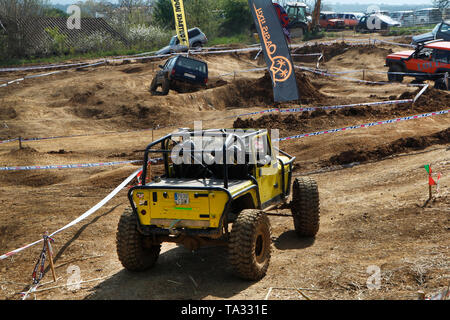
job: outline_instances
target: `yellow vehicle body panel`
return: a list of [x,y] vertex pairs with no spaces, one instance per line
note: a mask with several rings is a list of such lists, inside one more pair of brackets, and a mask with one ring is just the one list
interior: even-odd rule
[[[223,181],[219,180],[206,179],[198,180],[179,179],[171,181],[173,179],[167,179],[158,183],[151,183],[147,186],[154,186],[156,189],[137,189],[133,191],[133,201],[137,210],[141,225],[153,225],[164,228],[187,227],[196,229],[207,228],[216,228],[220,226],[220,221],[229,197],[227,192],[219,189],[207,189],[207,187],[223,187]],[[253,185],[251,181],[243,180],[245,181],[230,181],[228,190],[232,196]],[[177,189],[168,189],[163,187],[168,185],[177,186]],[[252,197],[256,200],[256,192],[252,188]],[[175,201],[182,195],[183,201]]]

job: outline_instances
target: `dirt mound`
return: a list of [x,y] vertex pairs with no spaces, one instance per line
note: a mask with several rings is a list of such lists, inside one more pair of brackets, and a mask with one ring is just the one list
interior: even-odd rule
[[378,148],[372,150],[360,149],[354,150],[356,149],[345,151],[337,155],[333,156],[323,164],[330,165],[337,165],[348,164],[354,162],[366,162],[370,160],[379,160],[395,154],[424,149],[435,144],[446,144],[450,142],[450,127],[434,134],[426,136],[412,137],[401,138],[396,140],[391,143],[377,147]]
[[[429,87],[418,99],[414,105],[415,109],[426,112],[433,110],[433,111],[438,110],[444,109],[450,105],[450,93],[445,91],[432,88]],[[398,97],[398,99],[413,99],[418,93],[422,88],[420,87],[414,92],[405,92]],[[440,106],[440,108],[436,108],[436,106]]]
[[105,106],[80,106],[72,108],[71,111],[78,117],[86,119],[94,119],[98,120],[103,119],[109,119],[121,127],[124,126],[131,126],[134,128],[139,128],[160,125],[166,125],[170,123],[172,116],[172,112],[164,108],[157,106],[146,105],[139,103],[130,103],[132,104],[108,105],[105,109]]
[[9,106],[4,106],[6,107],[1,107],[0,112],[0,120],[8,120],[16,118],[18,114],[17,113],[15,109]]
[[141,67],[131,67],[129,68],[128,68],[121,70],[123,72],[129,74],[142,72],[143,70],[143,68]]
[[351,46],[343,42],[339,42],[341,43],[334,43],[330,45],[319,44],[317,43],[313,45],[309,46],[305,46],[300,48],[295,49],[293,52],[295,54],[303,54],[318,53],[322,53],[325,60],[325,61],[329,60],[335,56],[339,55],[347,51]]
[[53,185],[62,182],[65,178],[59,176],[55,173],[50,170],[38,170],[34,171],[17,171],[7,172],[2,175],[0,180],[2,185],[17,186],[40,187]]
[[[271,78],[267,71],[260,79],[239,79],[234,81],[226,87],[226,91],[223,94],[223,98],[227,101],[226,106],[232,106],[236,107],[243,106],[250,106],[254,105],[259,106],[270,105],[274,105],[273,86]],[[296,71],[296,77],[300,98],[298,101],[291,101],[298,103],[310,103],[323,101],[326,97],[315,87],[304,73]]]
[[39,153],[37,150],[31,147],[30,147],[27,146],[20,149],[14,149],[10,151],[9,152],[8,154],[13,157],[21,157],[34,155],[38,155]]

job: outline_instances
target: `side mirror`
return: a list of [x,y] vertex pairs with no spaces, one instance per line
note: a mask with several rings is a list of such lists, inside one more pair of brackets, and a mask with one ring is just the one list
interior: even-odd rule
[[157,66],[162,69],[165,67],[162,65]]

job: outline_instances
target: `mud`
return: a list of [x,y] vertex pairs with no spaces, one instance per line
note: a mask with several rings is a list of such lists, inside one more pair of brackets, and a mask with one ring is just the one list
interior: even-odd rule
[[401,138],[396,140],[391,143],[384,145],[382,145],[372,150],[364,148],[355,148],[342,152],[335,156],[331,157],[328,161],[324,161],[322,164],[326,166],[331,165],[341,165],[355,162],[359,162],[361,163],[374,160],[380,160],[392,155],[425,149],[430,146],[438,144],[446,144],[450,143],[450,127],[434,134],[425,136],[411,137]]

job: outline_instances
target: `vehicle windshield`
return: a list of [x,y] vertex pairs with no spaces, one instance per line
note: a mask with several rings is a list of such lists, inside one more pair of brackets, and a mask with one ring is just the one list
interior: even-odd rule
[[445,23],[441,23],[442,27],[441,25],[440,32],[443,33],[450,33],[450,25]]
[[436,35],[437,31],[438,31],[440,26],[442,23],[440,23],[436,25],[431,32],[433,35]]
[[207,72],[206,65],[204,62],[199,61],[182,57],[179,57],[177,64],[177,65],[188,69],[205,73]]
[[[244,145],[239,144],[234,138],[228,146],[237,145],[242,152],[249,153],[254,151],[258,153],[268,149],[267,142],[267,135],[261,135],[255,136],[257,130],[245,130],[238,129],[234,130],[226,130],[227,134],[231,133],[239,137]],[[199,135],[189,136],[191,135],[184,136],[182,132],[180,135],[183,138],[180,140],[184,142],[192,140],[193,144],[191,147],[197,148],[191,151],[216,152],[221,153],[225,142],[228,136],[224,137],[220,132],[215,132],[203,136]],[[245,150],[242,150],[242,145]]]
[[178,38],[177,36],[174,36],[170,41],[169,45],[173,46],[174,45],[178,44],[179,43]]

